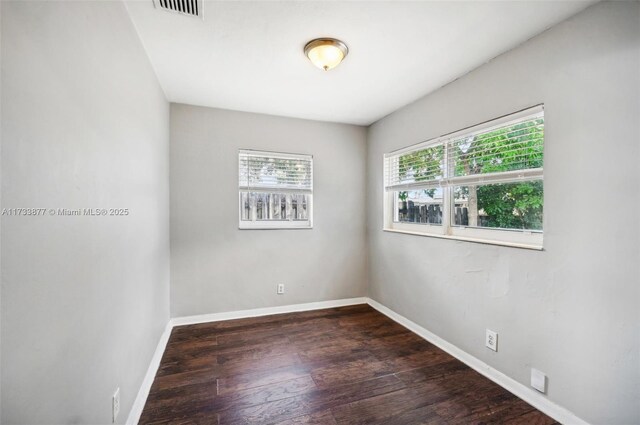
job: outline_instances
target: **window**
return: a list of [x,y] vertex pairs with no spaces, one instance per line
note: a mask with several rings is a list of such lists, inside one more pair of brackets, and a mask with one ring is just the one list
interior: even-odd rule
[[544,113],[542,105],[384,155],[385,185],[385,230],[395,231],[532,248],[542,248],[543,212],[543,169]]
[[247,150],[240,150],[239,155],[239,229],[272,229],[295,228],[312,228],[313,156],[306,155],[266,152]]

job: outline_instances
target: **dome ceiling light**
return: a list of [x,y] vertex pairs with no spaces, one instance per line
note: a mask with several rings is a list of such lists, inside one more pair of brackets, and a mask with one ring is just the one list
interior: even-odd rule
[[345,43],[339,40],[331,38],[319,38],[309,41],[304,48],[304,53],[315,66],[326,71],[330,70],[340,64],[342,60],[346,57],[349,51]]

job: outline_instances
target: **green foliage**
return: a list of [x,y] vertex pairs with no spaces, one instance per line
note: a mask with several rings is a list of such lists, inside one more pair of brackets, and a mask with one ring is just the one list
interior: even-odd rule
[[[449,160],[453,167],[453,176],[460,176],[503,172],[524,169],[543,167],[543,154],[544,120],[540,118],[497,129],[462,139],[453,140],[450,145]],[[479,225],[503,228],[542,229],[543,197],[543,189],[541,180],[515,183],[457,187],[456,198],[477,198],[478,212],[485,212]],[[438,145],[400,156],[398,166],[401,180],[411,182],[427,181],[441,178],[444,172],[444,146]],[[400,199],[404,201],[407,197],[407,192],[400,192]],[[424,191],[432,196],[436,189]]]
[[512,229],[519,228],[533,230],[542,230],[543,196],[542,181],[530,181],[528,182],[487,185],[478,187],[477,191],[478,201],[478,209],[484,211],[487,216],[483,223],[485,227],[505,228]]
[[[444,164],[444,147],[439,145],[406,154],[400,157],[398,165],[400,178],[406,181],[415,182],[435,180],[442,177]],[[401,201],[406,201],[408,196],[408,191],[401,191],[398,196]],[[431,197],[435,195],[436,188],[423,190],[424,193]]]
[[418,182],[438,179],[442,177],[444,157],[444,147],[441,145],[426,148],[419,151],[413,152],[400,156],[398,166],[401,179]]
[[[467,151],[457,163],[456,174],[466,167],[466,172],[459,175],[502,172],[530,168],[543,167],[543,119],[537,119],[478,135],[472,140]],[[478,209],[486,214],[482,225],[490,227],[542,230],[543,198],[543,188],[541,180],[518,183],[484,185],[477,188]]]
[[543,166],[543,119],[537,119],[502,128],[463,139],[459,139],[452,142],[454,148],[450,153],[455,164],[455,176],[474,174],[483,174],[531,168],[538,168]]

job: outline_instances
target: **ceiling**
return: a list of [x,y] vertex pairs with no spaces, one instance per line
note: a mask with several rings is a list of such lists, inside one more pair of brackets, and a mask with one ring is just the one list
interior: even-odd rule
[[[585,8],[594,1],[439,1],[204,1],[204,19],[172,13],[155,7],[152,0],[131,0],[126,5],[168,100],[174,102],[318,120],[367,125],[450,82],[491,59]],[[322,36],[339,38],[348,45],[350,52],[342,64],[328,73],[318,69],[304,57],[303,48],[307,41]]]

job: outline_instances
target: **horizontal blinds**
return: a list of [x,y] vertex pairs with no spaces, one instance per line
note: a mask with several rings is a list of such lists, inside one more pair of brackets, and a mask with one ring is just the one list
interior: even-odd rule
[[313,161],[311,155],[303,155],[242,150],[239,153],[239,190],[262,192],[276,192],[280,193],[293,192],[311,193],[313,186]]
[[543,175],[544,118],[541,106],[505,117],[451,135],[445,136],[393,153],[385,155],[384,163],[385,173],[385,190],[390,191],[399,191],[467,184],[486,184],[512,181],[540,179]]
[[422,184],[437,184],[444,176],[444,172],[445,150],[442,144],[421,148],[414,151],[407,152],[401,155],[389,157],[387,163],[387,186],[404,186],[417,183]]
[[480,174],[487,174],[527,169],[542,168],[543,162],[544,118],[537,116],[512,124],[488,131],[474,133],[450,140],[448,144],[448,154],[451,176],[464,176]]

